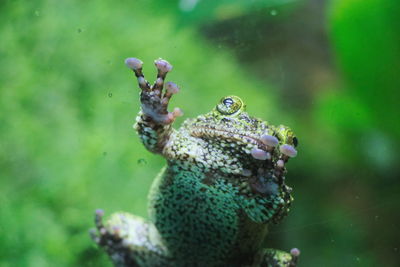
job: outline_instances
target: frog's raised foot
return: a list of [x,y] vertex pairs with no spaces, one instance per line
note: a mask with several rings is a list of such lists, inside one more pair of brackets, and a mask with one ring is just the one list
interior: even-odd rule
[[161,124],[171,124],[175,119],[175,118],[183,115],[182,111],[178,108],[175,108],[172,112],[168,112],[167,108],[172,95],[179,92],[179,88],[174,82],[167,82],[165,85],[166,89],[164,93],[163,92],[165,79],[168,72],[172,70],[173,66],[168,61],[161,59],[156,59],[154,63],[158,71],[157,78],[153,85],[152,85],[146,80],[142,71],[143,62],[136,58],[127,58],[124,63],[135,72],[141,91],[141,98],[142,110],[145,115],[150,118],[156,123]]

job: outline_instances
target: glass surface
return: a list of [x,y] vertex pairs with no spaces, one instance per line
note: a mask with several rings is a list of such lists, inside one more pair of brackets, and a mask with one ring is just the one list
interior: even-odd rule
[[288,163],[287,184],[293,187],[294,204],[288,216],[281,224],[273,226],[266,242],[267,246],[287,250],[297,246],[302,252],[298,266],[400,266],[399,163],[400,35],[400,3],[395,0],[303,0],[242,0],[238,1],[192,0],[168,1],[155,0],[95,1],[5,0],[0,3],[0,266],[111,266],[107,256],[95,246],[89,238],[88,229],[92,227],[94,210],[101,207],[108,214],[122,210],[146,217],[147,194],[152,180],[164,164],[164,159],[145,150],[131,126],[140,107],[137,84],[130,70],[123,65],[126,57],[137,57],[143,60],[146,74],[150,81],[156,72],[152,62],[160,57],[169,61],[174,67],[167,80],[178,83],[182,90],[172,101],[172,107],[180,107],[185,113],[177,122],[208,112],[225,95],[239,95],[246,104],[248,112],[275,124],[289,125],[299,138],[298,156]]

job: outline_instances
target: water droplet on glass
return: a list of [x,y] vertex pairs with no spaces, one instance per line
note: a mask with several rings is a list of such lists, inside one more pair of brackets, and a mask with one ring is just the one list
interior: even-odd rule
[[140,159],[139,158],[137,162],[139,165],[143,165],[147,164],[147,161],[145,159],[141,158]]
[[278,14],[277,10],[273,9],[270,11],[270,15],[272,16],[276,16]]
[[108,94],[109,99],[110,98],[114,95],[110,92]]

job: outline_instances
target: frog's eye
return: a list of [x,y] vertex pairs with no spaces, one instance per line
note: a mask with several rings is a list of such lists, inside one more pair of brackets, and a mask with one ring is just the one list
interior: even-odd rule
[[292,139],[294,147],[297,147],[298,143],[298,141],[297,137],[293,137],[293,139]]
[[223,104],[228,107],[229,107],[234,104],[234,100],[231,98],[226,98],[223,100]]
[[242,100],[238,97],[234,96],[229,96],[221,99],[220,103],[217,106],[217,110],[222,114],[227,115],[231,115],[235,113],[241,109],[243,105],[243,104]]

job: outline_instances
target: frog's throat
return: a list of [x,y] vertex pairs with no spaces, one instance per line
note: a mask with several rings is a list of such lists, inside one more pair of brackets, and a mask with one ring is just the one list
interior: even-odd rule
[[214,139],[229,140],[235,143],[246,145],[252,145],[267,149],[266,145],[261,141],[260,136],[263,134],[257,135],[248,132],[240,133],[233,131],[227,130],[226,128],[222,129],[218,127],[214,128],[203,126],[190,127],[189,131],[191,136],[208,139]]

